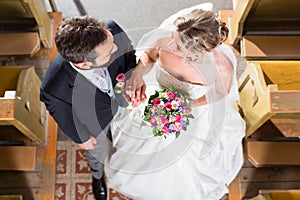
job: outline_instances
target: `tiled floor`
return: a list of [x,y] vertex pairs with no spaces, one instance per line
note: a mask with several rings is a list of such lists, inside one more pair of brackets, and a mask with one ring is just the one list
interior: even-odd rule
[[[85,156],[85,151],[79,148],[79,146],[72,141],[57,141],[56,174],[55,197],[55,200],[95,200],[92,191],[92,187],[91,183],[92,179],[88,163]],[[115,191],[110,189],[108,197],[109,200],[133,200],[120,194]],[[228,199],[226,194],[222,200]]]
[[57,158],[56,183],[55,200],[94,200],[92,190],[91,179],[91,175],[86,158],[85,159],[85,154],[84,150],[82,150],[75,144],[71,141],[58,141],[57,146]]
[[[88,163],[85,156],[85,151],[79,148],[78,145],[71,141],[58,141],[57,146],[56,178],[55,193],[55,200],[95,200],[92,191],[92,187],[91,183],[92,179]],[[121,195],[113,190],[109,190],[109,199],[112,200],[131,200],[126,197]]]

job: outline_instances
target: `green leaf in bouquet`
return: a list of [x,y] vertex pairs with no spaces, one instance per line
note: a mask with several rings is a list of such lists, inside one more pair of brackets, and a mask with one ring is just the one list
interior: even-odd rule
[[190,123],[188,118],[186,118],[186,125],[189,125]]
[[176,132],[175,134],[176,138],[178,138],[180,134],[180,132]]
[[148,104],[152,104],[153,99],[157,98],[158,96],[159,98],[159,91],[155,91],[155,94],[154,94],[149,97]]
[[151,116],[147,115],[145,116],[144,116],[143,120],[149,122],[150,122],[150,117]]
[[145,105],[144,113],[145,115],[150,113],[150,111],[149,111],[151,107],[148,105],[146,107]]
[[153,131],[154,136],[162,136],[162,134],[159,130],[154,128]]

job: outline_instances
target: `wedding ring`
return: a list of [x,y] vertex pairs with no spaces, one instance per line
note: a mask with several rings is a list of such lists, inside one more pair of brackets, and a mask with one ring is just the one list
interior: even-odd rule
[[129,89],[133,87],[130,85],[126,87],[130,88]]

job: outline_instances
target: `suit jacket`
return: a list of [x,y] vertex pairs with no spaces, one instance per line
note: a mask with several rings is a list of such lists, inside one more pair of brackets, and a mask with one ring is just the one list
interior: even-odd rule
[[[50,114],[55,120],[64,133],[77,143],[84,143],[92,136],[96,137],[109,123],[113,117],[117,107],[116,102],[107,95],[92,84],[83,76],[74,69],[72,67],[69,62],[60,55],[57,55],[51,63],[43,80],[40,90],[40,100],[45,103],[46,107]],[[107,22],[107,26],[114,37],[114,42],[119,49],[112,55],[113,59],[108,66],[108,70],[111,77],[113,86],[116,84],[116,76],[121,73],[125,73],[136,66],[136,60],[135,51],[130,40],[125,33],[116,22],[110,20]]]

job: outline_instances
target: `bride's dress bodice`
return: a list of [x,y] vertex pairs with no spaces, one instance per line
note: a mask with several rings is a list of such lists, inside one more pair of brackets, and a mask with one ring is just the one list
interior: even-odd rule
[[197,99],[202,96],[206,94],[208,90],[208,86],[199,85],[180,80],[173,76],[164,69],[163,67],[159,66],[158,69],[157,77],[156,78],[158,82],[163,88],[167,88],[172,87],[188,95],[190,99]]

